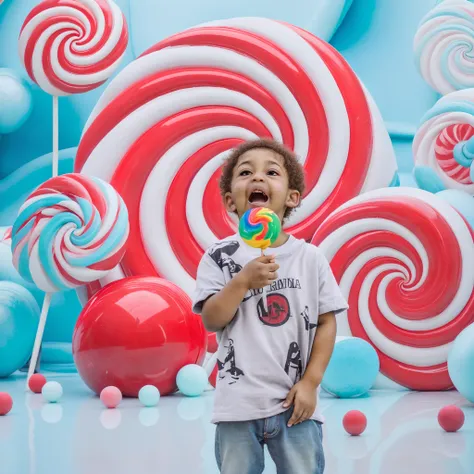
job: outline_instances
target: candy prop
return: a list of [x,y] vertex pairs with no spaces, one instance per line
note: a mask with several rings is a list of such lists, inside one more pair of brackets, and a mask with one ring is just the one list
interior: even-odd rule
[[201,395],[205,390],[208,384],[208,375],[203,367],[196,364],[191,364],[184,367],[178,372],[176,380],[177,387],[183,395],[190,397],[196,397]]
[[454,91],[474,87],[474,60],[471,53],[474,45],[474,4],[465,0],[447,0],[435,6],[421,21],[414,39],[414,49],[417,63],[421,74],[426,82],[435,90],[444,95]]
[[57,403],[61,398],[63,394],[63,389],[60,383],[53,381],[48,382],[43,386],[42,391],[43,398],[50,403]]
[[367,419],[365,415],[361,412],[357,410],[352,410],[347,412],[343,419],[343,426],[347,433],[353,436],[358,436],[364,432],[367,426]]
[[4,392],[0,392],[0,416],[4,416],[8,414],[11,410],[13,406],[13,400],[11,396],[8,393]]
[[262,250],[262,255],[264,250],[274,243],[280,234],[281,230],[281,223],[279,218],[272,210],[265,208],[255,208],[247,210],[240,219],[239,228],[239,233],[245,243],[254,248],[258,248]]
[[30,378],[36,365],[52,293],[78,287],[103,277],[119,263],[124,253],[129,231],[128,213],[124,202],[111,185],[97,178],[91,178],[76,174],[68,174],[49,179],[33,192],[20,209],[12,229],[12,242],[13,264],[23,278],[33,283],[40,289],[46,292],[34,345],[32,357],[29,367],[28,379]]
[[[189,294],[194,292],[196,271],[204,250],[217,240],[236,232],[237,225],[224,209],[218,187],[219,168],[230,150],[246,140],[261,137],[273,137],[294,150],[304,163],[308,191],[302,205],[286,225],[286,230],[299,238],[310,239],[320,223],[342,203],[364,191],[390,185],[396,176],[396,161],[388,134],[375,104],[344,58],[328,44],[302,29],[266,18],[236,18],[195,27],[163,40],[126,67],[109,85],[89,118],[77,153],[75,171],[97,176],[111,183],[121,193],[131,212],[131,249],[113,278],[120,278],[124,275],[150,275],[161,276],[180,286]],[[89,287],[89,295],[97,290]]]
[[441,198],[424,191],[413,188],[388,188],[364,194],[343,205],[326,220],[311,241],[321,248],[330,262],[336,278],[350,305],[347,315],[340,315],[338,322],[338,335],[359,337],[372,344],[378,353],[383,374],[400,385],[417,390],[441,390],[453,387],[447,368],[448,353],[454,339],[474,318],[474,255],[473,232],[460,214]]
[[160,399],[160,392],[155,386],[151,385],[147,385],[142,387],[139,392],[138,397],[141,403],[146,407],[153,407],[157,405]]
[[28,386],[31,391],[32,392],[36,394],[42,393],[42,390],[47,381],[43,374],[34,374],[29,378],[28,382]]
[[21,60],[29,76],[43,90],[53,96],[53,176],[58,175],[58,96],[87,92],[103,84],[117,68],[125,52],[128,41],[128,31],[124,15],[113,0],[44,0],[31,10],[24,22],[19,35],[19,52]]
[[176,391],[176,377],[179,370],[189,364],[202,364],[206,353],[207,337],[201,318],[193,313],[191,300],[179,287],[165,280],[152,277],[129,277],[109,284],[100,290],[85,306],[76,324],[72,341],[74,360],[79,373],[86,384],[97,394],[108,385],[113,384],[127,397],[137,397],[141,388],[146,385],[153,385],[159,389],[161,395],[165,396]]
[[441,409],[438,414],[438,421],[441,427],[447,432],[455,432],[462,428],[465,420],[465,416],[462,410],[458,407],[454,405],[449,405],[451,406],[446,406]]
[[113,386],[108,386],[103,389],[100,394],[100,399],[105,406],[110,409],[115,409],[119,405],[122,400],[122,393],[117,387]]
[[449,94],[440,99],[425,115],[422,120],[422,124],[416,134],[413,144],[413,150],[416,167],[428,167],[433,170],[446,188],[461,190],[474,196],[474,137],[474,89],[467,89]]

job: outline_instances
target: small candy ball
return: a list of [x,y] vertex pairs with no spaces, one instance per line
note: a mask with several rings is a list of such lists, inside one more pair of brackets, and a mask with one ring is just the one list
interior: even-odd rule
[[4,392],[0,392],[0,416],[3,416],[8,414],[11,410],[13,405],[13,401],[11,396],[8,393]]
[[51,381],[53,382],[48,382],[43,386],[42,390],[42,394],[45,400],[51,403],[55,403],[59,401],[62,396],[63,392],[62,386],[59,382]]
[[191,397],[201,396],[208,384],[208,377],[204,368],[195,364],[190,364],[182,368],[178,373],[176,381],[179,390],[185,395]]
[[140,389],[138,397],[141,403],[146,407],[153,407],[157,405],[160,399],[160,392],[155,386],[151,385],[146,385]]
[[343,426],[347,433],[353,436],[358,436],[364,432],[366,428],[367,424],[367,420],[365,415],[361,412],[357,410],[354,410],[347,412],[343,419]]
[[38,394],[42,393],[42,390],[47,381],[44,375],[40,374],[33,374],[28,381],[28,386],[33,393]]
[[281,223],[279,217],[271,210],[267,208],[255,208],[247,210],[239,221],[239,232],[241,237],[249,246],[261,249],[265,249],[275,242],[281,231]]
[[122,400],[122,393],[117,387],[113,386],[108,386],[103,389],[100,394],[100,398],[102,402],[106,407],[111,409],[115,408],[119,405]]
[[441,409],[438,414],[438,421],[441,427],[447,432],[455,432],[459,430],[463,425],[465,420],[465,416],[462,410],[458,407],[454,405],[449,405],[451,406],[446,406]]

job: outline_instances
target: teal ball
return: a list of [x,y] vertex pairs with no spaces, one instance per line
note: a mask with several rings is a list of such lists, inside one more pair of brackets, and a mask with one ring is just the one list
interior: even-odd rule
[[204,368],[195,364],[189,364],[182,368],[178,373],[176,381],[178,388],[184,396],[195,397],[200,396],[204,391],[208,385],[208,377]]
[[146,385],[140,389],[138,397],[140,402],[146,407],[155,407],[158,403],[160,399],[160,394],[159,389],[152,385]]

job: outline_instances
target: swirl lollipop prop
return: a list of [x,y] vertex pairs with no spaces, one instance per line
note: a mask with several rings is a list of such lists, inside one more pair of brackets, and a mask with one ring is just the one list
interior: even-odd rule
[[448,94],[440,99],[425,115],[422,120],[422,124],[416,133],[413,144],[413,151],[415,162],[415,177],[420,176],[419,170],[428,168],[434,175],[431,180],[436,182],[434,184],[425,179],[428,183],[419,182],[420,187],[425,188],[433,187],[438,180],[440,188],[455,189],[463,191],[474,196],[474,89],[466,89]]
[[19,35],[19,55],[30,78],[46,92],[53,96],[53,177],[58,175],[58,96],[62,96],[90,91],[101,85],[111,76],[118,66],[125,52],[128,41],[128,31],[124,16],[113,0],[42,0],[29,14],[25,20]]
[[21,208],[13,226],[11,235],[12,241],[13,264],[23,278],[33,283],[46,293],[42,309],[31,361],[29,366],[28,381],[35,369],[45,326],[52,293],[78,287],[102,278],[112,269],[118,265],[124,254],[129,231],[128,211],[122,199],[112,186],[97,178],[91,178],[76,174],[67,174],[59,177],[54,177],[45,182],[31,194]]
[[417,63],[421,74],[427,83],[435,90],[443,95],[455,91],[474,87],[474,59],[472,55],[472,49],[474,45],[474,4],[466,0],[445,0],[437,5],[422,19],[414,39],[414,47]]
[[239,224],[239,233],[245,243],[252,247],[261,249],[263,256],[264,254],[264,250],[274,243],[280,234],[281,230],[281,223],[279,217],[271,210],[267,208],[254,208],[246,211],[241,218]]
[[307,192],[298,213],[285,223],[286,231],[308,241],[325,218],[342,203],[364,191],[397,183],[396,159],[387,131],[376,105],[349,65],[335,49],[310,33],[294,26],[265,18],[236,18],[198,26],[164,39],[127,66],[110,83],[91,114],[80,143],[75,163],[75,171],[99,177],[111,183],[122,195],[130,211],[133,254],[127,253],[116,276],[145,274],[161,276],[177,284],[189,294],[194,292],[196,271],[205,248],[236,231],[236,224],[223,208],[218,183],[223,158],[243,141],[260,137],[272,137],[296,152],[305,168]]
[[[261,255],[264,256],[264,250],[274,243],[280,234],[281,230],[281,223],[279,217],[271,210],[267,208],[254,208],[246,211],[242,216],[239,223],[239,233],[245,243],[254,248],[261,249]],[[263,287],[263,295],[262,299],[265,312],[268,312],[266,289]]]
[[442,390],[453,387],[447,369],[447,358],[452,342],[463,329],[474,321],[474,235],[469,225],[453,207],[436,195],[414,188],[388,188],[364,194],[343,205],[330,216],[317,231],[312,241],[325,252],[343,292],[349,301],[350,309],[338,322],[338,335],[360,337],[373,345],[379,355],[382,373],[402,386],[417,390]]

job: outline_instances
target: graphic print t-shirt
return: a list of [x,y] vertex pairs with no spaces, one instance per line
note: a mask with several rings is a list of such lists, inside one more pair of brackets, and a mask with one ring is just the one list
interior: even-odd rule
[[[285,411],[283,404],[293,385],[299,381],[304,373],[309,359],[320,315],[329,312],[337,313],[346,310],[348,306],[336,282],[327,260],[318,248],[292,236],[285,244],[277,248],[268,249],[267,254],[274,255],[279,266],[278,279],[264,289],[249,290],[231,323],[217,335],[219,346],[217,357],[218,373],[214,407],[213,422],[256,420],[273,416]],[[234,235],[215,244],[205,253],[198,268],[196,293],[194,300],[194,311],[199,314],[206,300],[218,292],[250,261],[260,256],[260,250],[251,248],[241,240],[240,236]],[[318,403],[313,419],[323,422]]]

